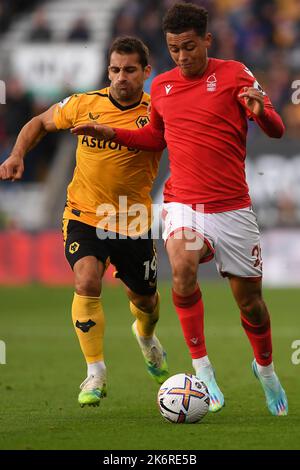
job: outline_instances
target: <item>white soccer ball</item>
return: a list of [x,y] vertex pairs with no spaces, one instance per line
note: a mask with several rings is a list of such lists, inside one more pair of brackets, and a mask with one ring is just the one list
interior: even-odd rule
[[180,373],[169,378],[162,384],[159,390],[157,398],[159,409],[163,417],[168,421],[174,423],[195,423],[201,421],[208,411],[210,400],[207,388],[204,382],[200,381],[196,376],[183,373]]

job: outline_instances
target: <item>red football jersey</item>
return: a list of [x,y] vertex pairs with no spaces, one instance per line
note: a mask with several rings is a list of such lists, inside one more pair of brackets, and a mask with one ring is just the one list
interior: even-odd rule
[[162,134],[168,147],[170,166],[170,177],[165,185],[164,198],[166,202],[179,202],[187,204],[204,204],[204,212],[221,212],[246,207],[251,204],[248,187],[245,176],[247,118],[253,118],[268,135],[280,138],[284,129],[281,119],[274,110],[268,97],[264,95],[265,109],[263,115],[258,118],[245,107],[244,99],[237,96],[247,87],[260,87],[255,78],[246,66],[239,62],[214,59],[210,58],[205,73],[200,77],[190,78],[184,77],[178,67],[156,77],[153,82],[151,93],[151,124],[142,129],[126,134],[126,131],[117,132],[118,141],[146,149],[152,148],[156,144],[161,146]]

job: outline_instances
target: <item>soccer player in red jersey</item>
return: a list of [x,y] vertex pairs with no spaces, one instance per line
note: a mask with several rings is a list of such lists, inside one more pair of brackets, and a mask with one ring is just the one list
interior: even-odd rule
[[283,135],[284,127],[281,119],[251,72],[245,65],[237,61],[208,58],[207,51],[213,39],[207,29],[207,10],[196,5],[179,3],[172,6],[164,17],[163,26],[169,51],[177,67],[156,77],[153,82],[151,93],[151,123],[138,131],[131,131],[90,124],[79,126],[71,131],[75,134],[85,134],[146,150],[161,150],[167,144],[170,163],[170,177],[166,183],[164,191],[164,208],[163,212],[165,223],[164,238],[173,274],[173,301],[192,360],[196,375],[206,383],[211,398],[210,411],[217,412],[224,406],[224,396],[217,384],[213,368],[207,355],[204,333],[204,310],[201,292],[197,280],[198,265],[215,257],[219,272],[228,278],[233,294],[241,313],[241,321],[252,347],[254,356],[252,367],[264,390],[268,408],[273,415],[282,416],[288,413],[287,397],[274,370],[272,359],[272,347],[270,317],[262,295],[262,266],[259,231],[255,214],[252,207],[245,175],[247,120],[252,119],[270,137],[279,138]]

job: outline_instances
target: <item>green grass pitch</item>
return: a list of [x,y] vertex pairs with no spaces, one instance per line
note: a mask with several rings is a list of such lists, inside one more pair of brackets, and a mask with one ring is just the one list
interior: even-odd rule
[[[206,309],[206,335],[209,354],[216,370],[217,378],[226,398],[226,407],[220,413],[207,415],[201,423],[192,425],[176,425],[165,422],[160,416],[156,403],[157,386],[146,372],[141,354],[130,328],[133,319],[122,287],[104,287],[103,300],[106,316],[105,353],[108,372],[108,397],[103,400],[99,408],[80,408],[77,402],[78,386],[86,376],[86,369],[71,322],[70,312],[72,289],[35,286],[18,288],[0,288],[0,300],[1,318],[0,339],[6,342],[6,365],[0,365],[0,449],[144,449],[148,450],[159,449],[300,449],[300,365],[293,365],[291,361],[293,340],[300,339],[299,290],[265,290],[265,297],[272,315],[274,358],[278,373],[289,397],[290,412],[288,417],[279,418],[271,416],[266,408],[262,389],[252,374],[250,365],[252,357],[248,341],[240,325],[239,313],[232,299],[229,287],[225,281],[221,283],[203,283],[202,288]],[[161,318],[157,332],[167,351],[171,375],[181,372],[192,372],[191,363],[171,301],[169,283],[161,283],[160,290],[162,295]]]

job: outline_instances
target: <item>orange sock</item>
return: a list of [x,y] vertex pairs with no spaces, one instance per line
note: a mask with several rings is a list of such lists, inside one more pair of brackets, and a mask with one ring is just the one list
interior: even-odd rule
[[152,337],[154,332],[155,326],[159,318],[160,302],[160,296],[157,291],[157,302],[153,312],[149,313],[142,311],[131,302],[130,303],[130,308],[131,312],[137,319],[137,329],[140,336],[145,337]]
[[96,297],[82,296],[75,293],[72,306],[72,316],[74,327],[80,343],[81,348],[87,363],[93,363],[99,361],[103,361],[103,349],[104,323],[104,315],[100,297]]

